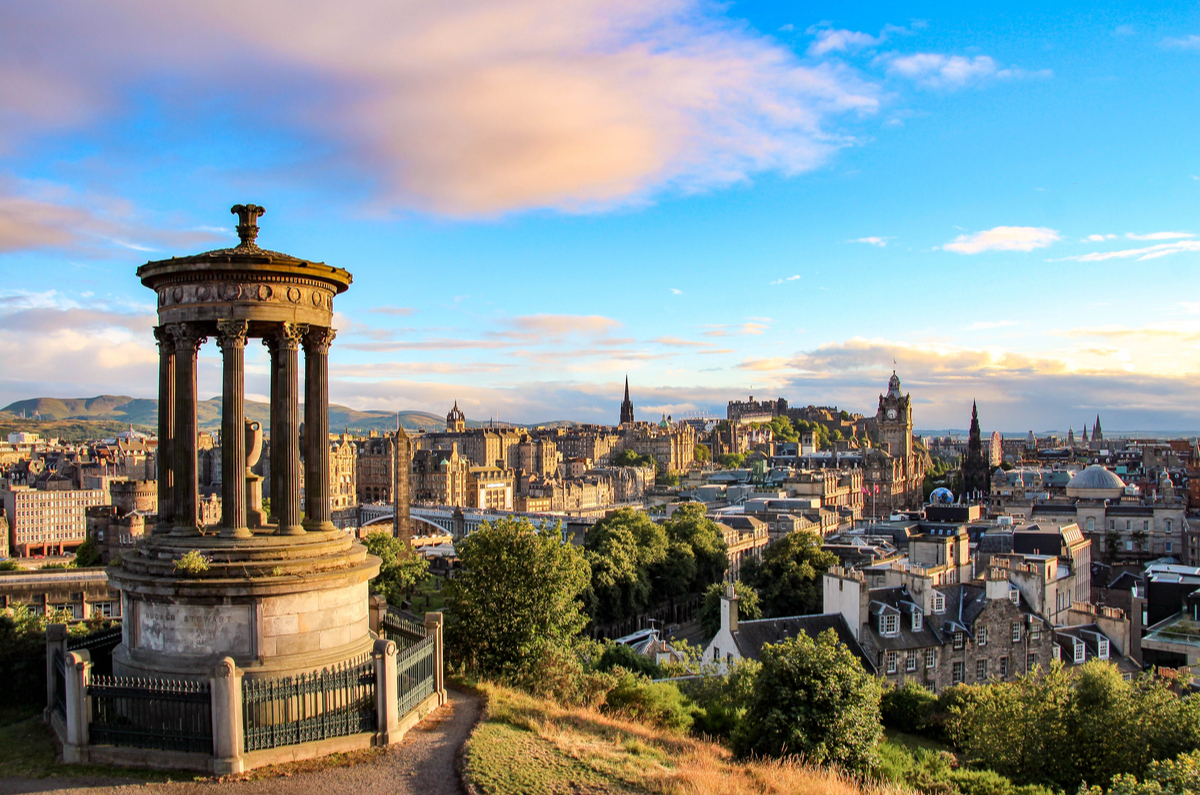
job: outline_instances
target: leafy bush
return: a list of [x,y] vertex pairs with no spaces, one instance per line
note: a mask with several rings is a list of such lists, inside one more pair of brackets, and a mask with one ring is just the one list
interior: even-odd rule
[[881,701],[881,713],[884,725],[897,730],[910,733],[924,733],[929,727],[930,721],[938,705],[938,698],[932,692],[916,683],[909,681],[899,688],[888,688],[884,690]]
[[368,534],[363,542],[369,553],[379,557],[381,561],[380,572],[371,582],[371,589],[384,596],[390,604],[399,606],[417,583],[423,580],[428,571],[428,560],[408,548],[389,532],[377,531]]
[[868,774],[880,765],[876,747],[880,734],[880,685],[864,669],[854,653],[839,641],[836,631],[829,629],[814,640],[805,634],[764,646],[760,655],[761,668],[755,680],[753,696],[731,739],[734,750],[741,756],[799,756],[813,764],[833,763],[846,770]]
[[647,677],[619,668],[614,670],[616,677],[615,685],[607,694],[602,711],[616,714],[663,728],[684,732],[692,727],[697,709],[673,683],[651,682]]
[[1010,780],[993,771],[955,768],[953,756],[947,752],[922,749],[911,751],[894,743],[883,743],[880,748],[881,764],[880,771],[882,779],[931,795],[1054,795],[1050,789],[1035,785],[1017,786]]
[[631,672],[653,679],[663,677],[663,671],[656,661],[644,655],[638,653],[627,645],[609,642],[604,644],[603,649],[595,666],[597,670],[607,672],[619,667],[623,668]]
[[74,561],[75,565],[80,568],[98,566],[101,564],[101,555],[97,546],[93,540],[89,538],[85,541],[76,549]]
[[1080,788],[1079,795],[1193,795],[1200,791],[1200,749],[1182,754],[1172,760],[1154,761],[1148,765],[1142,781],[1132,774],[1121,774],[1114,777],[1107,791],[1098,786]]
[[211,558],[205,556],[197,550],[190,550],[174,561],[174,569],[176,573],[181,573],[195,575],[208,571]]
[[[711,584],[705,592],[699,615],[700,624],[706,638],[714,636],[720,629],[721,598],[725,592],[725,584],[719,582]],[[738,602],[738,620],[754,620],[763,618],[760,602],[757,591],[749,585],[738,580],[733,583]]]
[[718,738],[728,738],[745,715],[754,692],[754,683],[761,666],[755,660],[741,660],[729,664],[727,675],[718,675],[714,670],[699,678],[680,682],[681,689],[701,710],[695,716],[693,732],[700,735]]

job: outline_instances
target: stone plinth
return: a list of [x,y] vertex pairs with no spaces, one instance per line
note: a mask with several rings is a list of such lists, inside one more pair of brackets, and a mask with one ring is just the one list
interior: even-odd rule
[[[204,679],[220,659],[231,657],[248,678],[275,677],[309,672],[371,652],[373,642],[368,621],[368,580],[378,573],[379,561],[340,530],[289,536],[261,533],[248,538],[152,536],[124,554],[108,571],[110,583],[123,592],[123,642],[114,652],[114,673],[121,676],[158,676]],[[208,559],[207,570],[189,573],[178,569],[177,560],[194,551]]]

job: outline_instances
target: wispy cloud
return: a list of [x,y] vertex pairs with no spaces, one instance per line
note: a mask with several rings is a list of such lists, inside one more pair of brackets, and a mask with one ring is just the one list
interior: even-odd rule
[[1115,239],[1117,236],[1114,234],[1092,234],[1084,238],[1082,242],[1103,242],[1107,240]]
[[1016,66],[1002,67],[991,56],[979,55],[969,57],[936,53],[918,53],[910,55],[893,54],[881,57],[889,74],[909,79],[921,86],[938,89],[957,89],[985,78],[1007,79],[1014,78],[1047,78],[1052,76],[1052,71],[1048,69],[1029,71]]
[[382,314],[392,316],[409,316],[414,313],[414,309],[410,307],[388,306],[377,306],[366,310],[372,313]]
[[676,288],[670,288],[670,290],[671,294],[676,295],[680,295],[685,294],[683,293],[685,292],[680,289]]
[[782,277],[776,280],[770,282],[771,285],[778,285],[782,284],[786,282],[794,281],[803,278],[798,274],[788,277]]
[[942,246],[944,250],[962,254],[975,254],[991,251],[1029,251],[1048,246],[1060,240],[1062,236],[1055,230],[1042,227],[1027,227],[1000,226],[972,234],[961,235],[951,242]]
[[848,242],[857,243],[862,243],[879,247],[885,247],[890,240],[895,239],[892,237],[872,236],[849,240]]
[[1126,233],[1125,237],[1129,239],[1142,241],[1163,240],[1171,240],[1196,237],[1194,233],[1173,231],[1165,231],[1146,234]]
[[1125,259],[1134,258],[1138,260],[1148,260],[1180,253],[1191,252],[1200,252],[1200,240],[1182,240],[1172,243],[1168,243],[1145,247],[1107,252],[1094,252],[1082,255],[1076,255],[1054,259],[1049,261],[1062,261],[1071,260],[1085,262],[1103,261],[1113,259]]
[[1018,321],[1012,320],[998,320],[996,321],[979,321],[967,326],[968,330],[981,330],[1008,327],[1019,325]]
[[1192,34],[1184,37],[1169,37],[1165,38],[1161,41],[1161,45],[1169,48],[1195,50],[1200,50],[1200,35]]
[[[0,146],[17,144],[50,129],[72,129],[124,113],[129,92],[170,90],[203,101],[217,95],[250,124],[267,133],[292,134],[298,129],[323,145],[308,148],[357,167],[380,204],[458,216],[487,216],[542,206],[576,213],[647,200],[663,191],[693,192],[738,182],[757,172],[799,173],[819,166],[848,141],[837,129],[842,117],[875,111],[881,89],[838,63],[803,63],[790,49],[699,0],[483,0],[471,3],[396,4],[393,0],[363,0],[352,13],[317,0],[259,3],[236,8],[218,0],[201,0],[168,10],[150,0],[87,5],[26,4],[12,8],[0,30],[0,52],[57,52],[64,57],[0,60],[5,112],[0,121]],[[253,87],[235,77],[253,71]],[[146,83],[140,76],[151,73],[163,79]],[[269,96],[254,87],[270,84]]]

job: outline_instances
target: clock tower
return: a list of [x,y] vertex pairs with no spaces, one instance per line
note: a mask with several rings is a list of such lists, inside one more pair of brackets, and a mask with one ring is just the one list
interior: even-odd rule
[[913,427],[910,397],[901,393],[900,381],[894,370],[885,395],[880,395],[876,421],[878,432],[878,441],[889,445],[891,457],[908,462],[913,452],[912,431]]

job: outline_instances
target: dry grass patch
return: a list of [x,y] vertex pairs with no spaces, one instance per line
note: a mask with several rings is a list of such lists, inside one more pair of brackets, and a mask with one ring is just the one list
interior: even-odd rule
[[865,784],[831,770],[780,761],[746,763],[735,760],[726,747],[587,709],[569,709],[507,688],[486,684],[480,687],[487,700],[485,718],[467,743],[466,776],[482,795],[549,795],[598,792],[649,793],[656,795],[765,795],[800,793],[807,795],[898,795],[903,789]]

